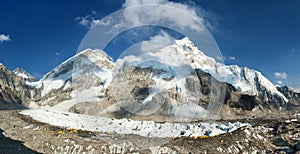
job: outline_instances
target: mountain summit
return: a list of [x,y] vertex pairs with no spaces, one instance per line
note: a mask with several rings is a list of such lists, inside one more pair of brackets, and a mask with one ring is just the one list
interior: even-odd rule
[[[193,112],[205,112],[210,99],[214,99],[212,98],[217,87],[212,86],[211,81],[219,85],[225,85],[225,89],[222,94],[224,96],[222,114],[228,114],[237,115],[241,114],[255,116],[261,116],[271,113],[280,113],[297,104],[291,98],[284,89],[279,89],[258,71],[244,67],[240,67],[236,65],[225,65],[216,61],[214,58],[207,56],[200,50],[187,38],[175,41],[175,44],[163,48],[149,56],[159,59],[169,53],[170,58],[163,59],[164,64],[170,64],[175,70],[175,73],[170,69],[161,63],[147,62],[123,71],[131,71],[131,75],[127,76],[130,82],[119,82],[119,89],[131,92],[131,99],[140,101],[148,98],[148,102],[155,99],[164,108],[159,110],[160,114],[167,112],[174,114],[187,109],[186,103],[182,98],[184,90],[188,96],[194,98]],[[121,80],[117,74],[120,67],[118,64],[123,60],[139,60],[139,57],[124,57],[115,63],[105,52],[98,50],[86,49],[60,64],[38,81],[35,81],[33,77],[22,69],[17,69],[12,72],[6,69],[2,69],[2,75],[0,79],[2,86],[1,96],[4,96],[4,87],[13,88],[11,81],[7,82],[7,76],[13,79],[18,79],[18,83],[22,83],[20,87],[24,94],[8,102],[21,102],[27,107],[32,107],[49,106],[59,110],[90,114],[108,114],[112,116],[124,115],[126,112],[123,107],[117,106],[118,99],[117,94],[112,91],[114,87],[111,83]],[[180,80],[176,80],[176,71],[181,72],[181,67],[173,67],[180,64],[170,60],[174,54],[182,54],[187,61],[181,64],[189,64],[191,69],[195,71],[194,75]],[[154,85],[158,85],[163,83],[164,88],[160,90],[151,90]],[[13,90],[5,93],[6,98],[17,95]],[[139,110],[144,110],[151,106],[145,102],[148,105],[140,106]],[[160,77],[162,82],[158,83]],[[290,99],[294,103],[289,103]]]
[[16,68],[16,69],[12,71],[12,72],[18,76],[23,78],[24,79],[29,81],[32,82],[36,81],[36,78],[34,77],[26,71],[24,69],[20,68]]

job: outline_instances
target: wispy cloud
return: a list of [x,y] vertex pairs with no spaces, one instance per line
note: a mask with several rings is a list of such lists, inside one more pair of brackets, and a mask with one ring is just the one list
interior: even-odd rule
[[[128,26],[128,27],[138,25],[146,21],[149,23],[153,23],[157,22],[166,21],[178,26],[182,28],[189,28],[198,31],[202,31],[204,25],[211,30],[215,29],[216,22],[217,24],[216,15],[212,12],[207,11],[200,6],[193,5],[192,3],[181,3],[171,2],[167,0],[126,0],[123,5],[124,10],[123,15],[126,21],[121,24]],[[79,24],[89,28],[91,28],[96,25],[105,25],[109,24],[109,20],[107,21],[100,20],[95,17],[96,13],[95,11],[91,11],[93,12],[85,16],[81,16],[74,18]],[[150,11],[140,8],[128,9],[135,6],[148,5],[150,4],[168,6],[164,7],[154,8]],[[173,9],[178,9],[178,11],[183,11],[190,15],[188,18],[185,13],[178,13]],[[117,25],[121,27],[123,25]]]
[[150,52],[157,51],[169,45],[171,45],[175,42],[175,38],[174,38],[167,33],[168,32],[162,31],[161,30],[160,34],[154,36],[149,39],[151,40],[146,41],[142,41],[141,44],[140,50],[143,52]]
[[110,24],[109,22],[111,21],[107,20],[109,21],[105,21],[98,19],[97,20],[94,16],[98,13],[96,11],[92,10],[91,13],[85,16],[79,16],[75,18],[75,21],[79,22],[77,23],[88,28],[91,28],[97,25],[106,25]]
[[61,54],[61,52],[56,52],[55,54],[56,56],[60,56]]
[[286,72],[275,72],[274,75],[277,79],[287,79],[288,76]]
[[10,36],[9,35],[1,34],[0,35],[0,42],[11,41]]
[[[196,10],[190,6],[185,4],[172,2],[165,0],[126,0],[123,6],[125,8],[124,14],[124,18],[128,21],[134,26],[139,25],[145,22],[146,21],[150,23],[158,23],[162,21],[167,21],[176,25],[183,28],[189,28],[198,31],[203,31],[203,27],[198,23],[204,23],[203,19],[201,16],[197,15]],[[130,9],[126,9],[127,8],[131,8],[134,6],[148,5],[151,4],[157,4],[166,6],[168,7],[165,7],[153,8],[153,11],[144,10],[143,8]],[[185,14],[181,13],[177,13],[174,9],[178,9],[178,11],[182,11],[187,13],[192,16],[188,18]]]
[[58,56],[63,55],[61,54],[65,51],[61,50],[54,53],[56,54],[54,55]]
[[228,59],[231,60],[236,60],[236,57],[232,56],[229,56]]
[[229,60],[232,61],[237,60],[237,58],[233,56],[217,56],[216,59],[222,61],[228,60],[227,61]]
[[284,84],[283,83],[283,81],[279,80],[277,81],[276,82],[280,85]]

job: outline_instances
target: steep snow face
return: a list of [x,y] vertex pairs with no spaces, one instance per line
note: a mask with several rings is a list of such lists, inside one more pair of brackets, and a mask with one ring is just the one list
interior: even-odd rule
[[210,74],[218,80],[224,82],[226,82],[232,85],[241,92],[245,94],[252,95],[257,95],[258,97],[260,91],[264,88],[269,92],[274,95],[281,97],[286,103],[289,100],[281,93],[277,90],[275,85],[274,85],[265,77],[259,72],[249,68],[245,67],[240,67],[236,65],[226,65],[219,63],[213,58],[207,56],[200,50],[187,38],[183,38],[182,40],[177,40],[173,46],[165,47],[171,50],[175,50],[176,52],[180,52],[184,54],[191,62],[191,66],[195,69],[200,69]]
[[[200,50],[186,37],[180,40],[176,40],[174,45],[171,45],[163,48],[156,52],[150,52],[145,54],[141,56],[137,56],[129,55],[120,59],[115,62],[119,65],[125,61],[131,63],[138,63],[146,59],[155,59],[161,61],[170,66],[172,66],[175,72],[180,72],[178,75],[186,76],[184,72],[190,73],[186,66],[189,65],[193,69],[199,69],[203,71],[212,75],[213,77],[222,82],[226,82],[232,85],[243,94],[254,95],[263,97],[265,91],[269,94],[275,95],[281,98],[284,102],[288,102],[288,99],[281,93],[277,90],[275,85],[274,85],[265,77],[259,72],[249,68],[245,67],[240,67],[236,65],[225,65],[216,61],[214,58],[207,56]],[[152,63],[153,67],[157,67],[155,63]]]
[[34,78],[34,77],[24,70],[20,68],[17,68],[11,72],[15,73],[14,74],[26,80],[33,81],[37,80]]
[[63,90],[67,90],[69,88],[76,86],[75,90],[79,90],[79,86],[87,86],[84,88],[96,87],[101,85],[97,82],[100,82],[102,87],[107,87],[112,80],[113,72],[117,70],[117,66],[113,63],[112,59],[108,56],[102,51],[98,50],[87,49],[80,52],[74,56],[70,58],[55,68],[44,76],[41,80],[36,83],[26,83],[29,85],[43,88],[41,94],[42,97],[54,90],[58,89],[63,88]]

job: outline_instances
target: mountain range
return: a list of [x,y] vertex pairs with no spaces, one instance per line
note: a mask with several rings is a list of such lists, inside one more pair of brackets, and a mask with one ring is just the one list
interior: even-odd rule
[[[150,56],[167,62],[164,64],[151,61],[137,65],[132,65],[125,67],[119,64],[122,60],[114,62],[105,52],[95,49],[87,49],[78,53],[53,69],[38,81],[23,69],[18,68],[13,71],[8,70],[3,64],[0,64],[0,109],[12,109],[35,108],[45,107],[57,110],[94,115],[103,115],[111,117],[151,118],[155,117],[162,120],[171,120],[165,117],[183,117],[190,118],[190,112],[194,118],[200,118],[205,115],[211,106],[210,102],[214,102],[220,106],[220,118],[227,119],[237,118],[286,116],[295,113],[299,110],[300,100],[300,92],[287,86],[281,87],[275,85],[260,72],[246,67],[240,67],[236,65],[225,65],[216,61],[214,58],[207,56],[200,50],[187,38],[176,41],[173,45],[164,47]],[[166,64],[174,65],[171,60],[168,64],[168,59],[162,59],[166,53],[173,55],[183,55],[192,71],[188,76],[180,77],[178,73],[184,68],[174,66],[170,69],[164,66]],[[138,57],[124,57],[123,60],[137,60],[138,63]],[[144,114],[149,116],[135,116]],[[216,98],[217,94],[221,98]]]

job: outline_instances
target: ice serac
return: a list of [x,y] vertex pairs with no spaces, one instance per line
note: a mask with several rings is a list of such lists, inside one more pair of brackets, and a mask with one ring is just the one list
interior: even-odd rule
[[[49,105],[51,106],[63,101],[75,98],[80,94],[85,93],[85,96],[88,95],[98,96],[101,95],[101,90],[109,85],[112,79],[113,72],[117,70],[117,68],[110,57],[104,52],[99,50],[86,49],[78,53],[53,69],[53,70],[46,74],[40,81],[34,82],[27,82],[28,85],[35,88],[40,89],[41,93],[40,98],[39,105]],[[95,92],[92,95],[91,92]],[[90,90],[90,92],[87,91]]]
[[261,72],[245,67],[240,67],[236,65],[225,65],[216,61],[214,58],[206,56],[203,52],[196,47],[188,38],[184,38],[181,40],[177,40],[175,44],[169,48],[185,54],[188,59],[190,59],[192,67],[195,69],[199,69],[212,75],[213,77],[222,82],[226,82],[232,85],[243,94],[245,94],[253,96],[257,96],[261,98],[266,102],[278,102],[279,104],[284,106],[288,101],[288,100],[282,93],[277,90],[275,85],[270,82],[265,76],[263,76]]

